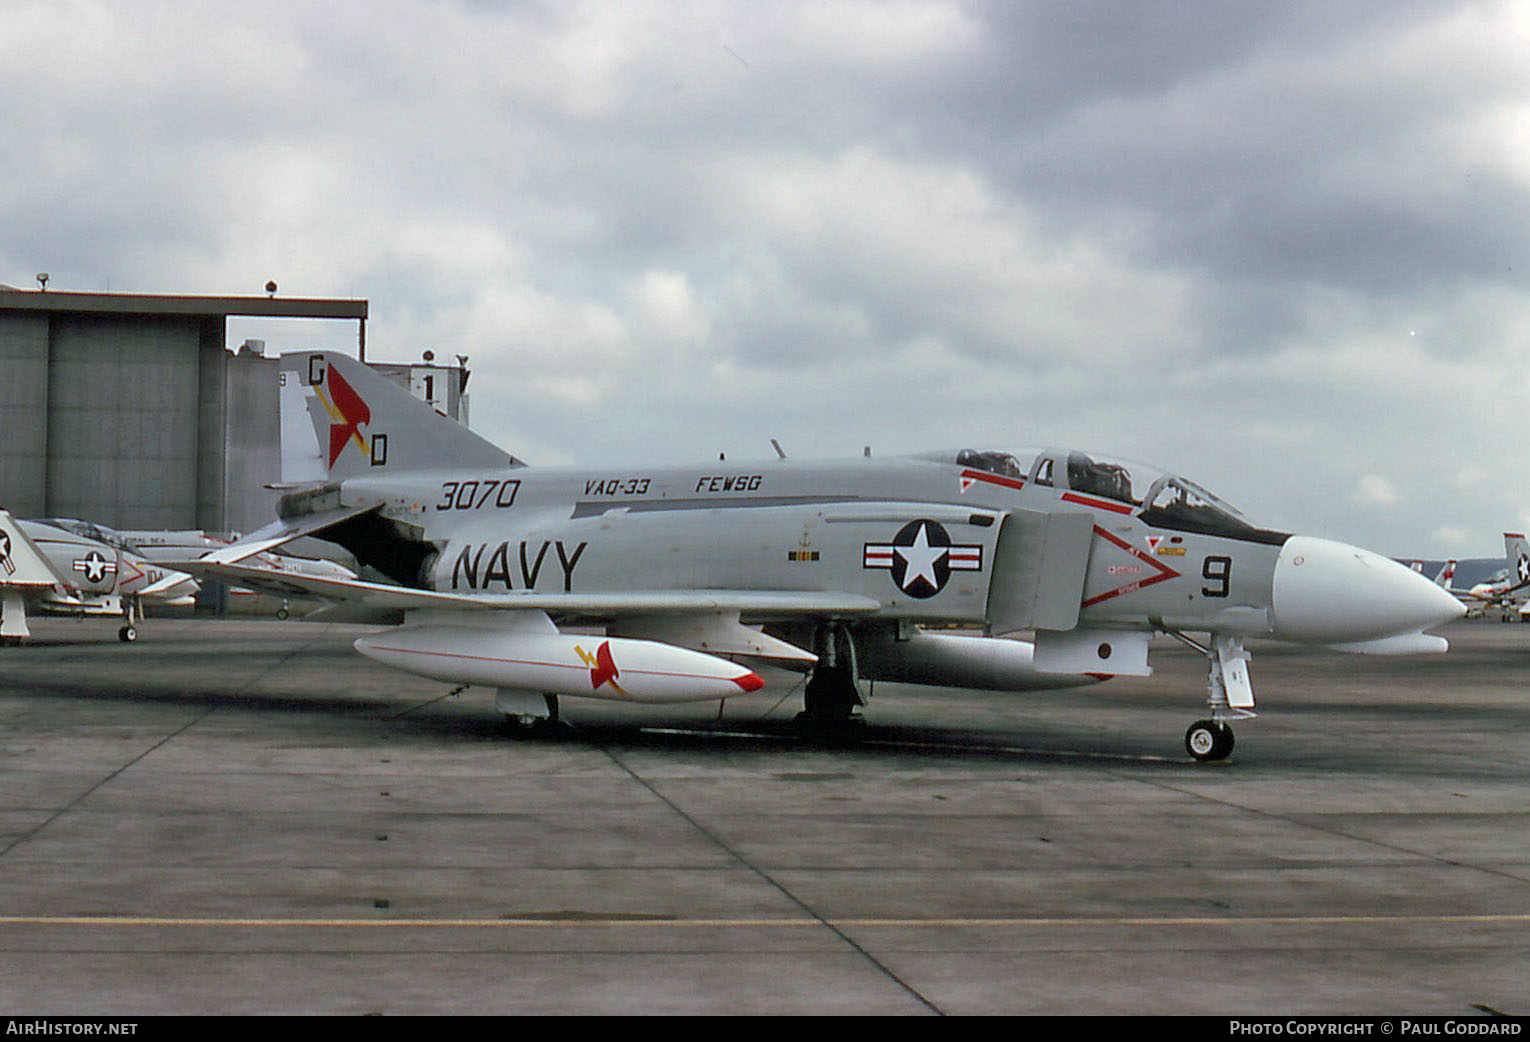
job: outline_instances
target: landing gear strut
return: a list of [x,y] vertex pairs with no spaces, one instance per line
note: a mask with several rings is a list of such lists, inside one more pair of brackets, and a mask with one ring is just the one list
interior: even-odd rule
[[1227,720],[1253,718],[1254,696],[1248,670],[1249,654],[1243,649],[1240,638],[1212,633],[1209,646],[1203,645],[1180,633],[1170,631],[1170,635],[1208,657],[1208,705],[1212,717],[1192,724],[1185,734],[1185,749],[1194,759],[1201,762],[1212,762],[1226,759],[1234,748],[1234,734]]
[[804,690],[804,710],[795,718],[799,724],[818,727],[842,725],[859,722],[860,718],[854,715],[854,708],[865,704],[857,685],[857,669],[853,642],[843,628],[834,623],[819,629],[815,641],[815,651],[819,659]]
[[7,646],[21,643],[31,634],[27,624],[24,601],[18,589],[7,589],[0,593],[0,644]]
[[135,598],[125,598],[123,604],[123,614],[125,623],[119,630],[118,636],[121,642],[131,643],[137,640],[136,621],[142,620],[142,609]]

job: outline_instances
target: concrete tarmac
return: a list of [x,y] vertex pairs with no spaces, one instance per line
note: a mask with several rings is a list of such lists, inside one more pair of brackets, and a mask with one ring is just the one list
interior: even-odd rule
[[1252,668],[1262,716],[1237,725],[1237,746],[1227,763],[1196,765],[1183,750],[1184,728],[1204,714],[1204,663],[1171,641],[1155,651],[1154,677],[1023,696],[878,684],[859,741],[807,743],[789,725],[801,702],[789,680],[725,705],[644,708],[564,699],[565,734],[508,734],[486,690],[461,693],[374,665],[349,649],[362,627],[300,623],[148,620],[136,645],[119,645],[112,621],[41,620],[31,645],[0,649],[0,1012],[17,1015],[283,1014],[1422,1014],[1466,1016],[1530,1011],[1530,626],[1462,621],[1443,630],[1454,646],[1444,657],[1370,658],[1256,644]]

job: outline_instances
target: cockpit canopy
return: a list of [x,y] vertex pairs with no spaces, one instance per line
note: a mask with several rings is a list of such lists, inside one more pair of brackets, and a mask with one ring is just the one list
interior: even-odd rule
[[1240,512],[1194,482],[1139,463],[1104,458],[1078,451],[1036,450],[1017,455],[1001,451],[965,449],[955,453],[955,464],[1038,485],[1099,498],[1126,506],[1146,524],[1159,528],[1275,543],[1285,542],[1286,534],[1261,530],[1249,522]]
[[957,465],[977,469],[1007,477],[1022,480],[1027,478],[1028,472],[1016,457],[1006,452],[965,449],[957,453],[955,461]]
[[74,535],[99,542],[120,549],[131,549],[123,538],[114,530],[90,522],[69,518],[48,518],[43,522],[69,532]]

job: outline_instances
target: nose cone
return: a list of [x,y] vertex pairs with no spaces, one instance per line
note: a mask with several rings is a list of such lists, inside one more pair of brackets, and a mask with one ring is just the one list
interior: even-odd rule
[[1275,566],[1272,602],[1275,635],[1282,639],[1308,643],[1334,644],[1367,641],[1417,632],[1461,617],[1466,610],[1455,597],[1417,573],[1383,556],[1346,544],[1310,537],[1294,536],[1285,543]]

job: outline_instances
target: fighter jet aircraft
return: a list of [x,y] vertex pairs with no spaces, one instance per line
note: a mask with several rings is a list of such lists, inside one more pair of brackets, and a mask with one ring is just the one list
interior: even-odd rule
[[1530,542],[1523,533],[1505,533],[1505,567],[1488,580],[1464,589],[1453,586],[1454,562],[1447,562],[1448,574],[1442,572],[1443,585],[1466,606],[1469,614],[1482,615],[1490,608],[1499,609],[1505,622],[1515,618],[1524,619],[1530,611]]
[[[177,530],[125,530],[71,518],[49,518],[44,523],[84,538],[113,546],[134,560],[141,558],[168,571],[181,569],[210,551],[224,547],[236,540],[233,534],[211,534],[200,529]],[[273,553],[261,553],[254,558],[261,566],[277,571],[288,571],[333,578],[355,578],[355,573],[341,564],[328,560]],[[287,619],[293,606],[289,597],[273,597],[241,587],[229,587],[227,609],[241,614],[272,615],[279,619]],[[191,604],[191,596],[180,592],[176,601],[153,595],[144,599],[152,603]],[[313,598],[300,598],[312,608]]]
[[[497,706],[508,715],[557,716],[557,695],[653,702],[721,699],[759,690],[765,681],[749,666],[768,662],[808,673],[802,717],[810,722],[845,721],[871,679],[1020,691],[1147,673],[1152,635],[1169,633],[1208,658],[1208,716],[1189,727],[1185,747],[1198,760],[1224,759],[1233,747],[1230,719],[1254,715],[1245,639],[1267,638],[1367,652],[1443,652],[1446,641],[1422,631],[1463,614],[1456,599],[1407,567],[1351,545],[1261,528],[1211,493],[1183,477],[1072,451],[947,451],[913,457],[620,468],[531,468],[352,360],[332,353],[302,353],[280,362],[284,480],[308,483],[283,497],[277,522],[239,545],[211,554],[202,567],[253,588],[297,589],[402,612],[403,625],[355,641],[363,655],[425,677],[498,689]],[[399,584],[273,576],[244,560],[304,534],[336,542]],[[982,635],[935,632],[941,626],[964,626]],[[1032,630],[1035,644],[1003,637]]]
[[121,616],[124,621],[117,635],[123,642],[134,642],[145,603],[190,604],[199,586],[191,576],[148,560],[121,543],[91,537],[54,524],[16,519],[0,508],[0,637],[9,642],[30,636],[25,614],[28,603],[44,613],[97,616]]

